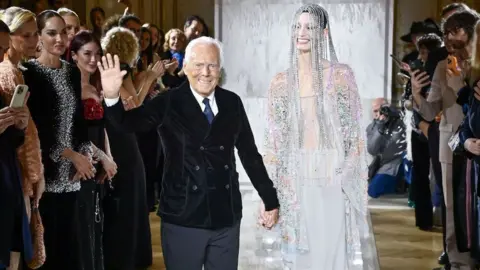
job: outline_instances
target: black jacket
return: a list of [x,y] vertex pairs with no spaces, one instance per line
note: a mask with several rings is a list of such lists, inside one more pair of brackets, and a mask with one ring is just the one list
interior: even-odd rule
[[240,220],[242,215],[242,200],[239,188],[239,176],[236,170],[235,153],[234,149],[237,148],[240,159],[249,177],[265,204],[267,211],[280,207],[276,191],[268,175],[261,156],[256,147],[253,134],[242,102],[238,95],[219,87],[215,91],[215,97],[219,110],[211,125],[208,122],[192,92],[187,81],[180,87],[161,94],[145,105],[129,111],[125,111],[121,102],[105,109],[107,119],[127,132],[146,131],[157,126],[161,138],[164,157],[164,168],[159,213],[163,221],[183,226],[212,229],[231,226]]

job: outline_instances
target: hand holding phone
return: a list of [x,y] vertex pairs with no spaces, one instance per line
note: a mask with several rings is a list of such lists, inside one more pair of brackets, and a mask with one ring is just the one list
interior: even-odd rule
[[25,105],[27,98],[29,89],[27,85],[24,85],[20,84],[16,86],[10,105],[11,108],[21,108]]
[[453,75],[457,76],[461,75],[461,71],[460,70],[458,61],[456,57],[452,55],[449,55],[447,59],[447,69],[451,71]]

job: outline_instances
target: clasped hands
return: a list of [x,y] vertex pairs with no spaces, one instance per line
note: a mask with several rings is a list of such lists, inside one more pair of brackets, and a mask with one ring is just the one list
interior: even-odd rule
[[279,217],[279,210],[278,208],[268,211],[265,210],[265,205],[262,203],[261,205],[260,214],[258,222],[264,227],[267,229],[271,229],[278,221]]

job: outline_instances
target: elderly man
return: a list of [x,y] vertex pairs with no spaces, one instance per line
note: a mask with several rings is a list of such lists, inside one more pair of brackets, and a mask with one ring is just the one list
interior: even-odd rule
[[401,166],[406,148],[405,131],[405,126],[398,112],[389,106],[384,98],[377,98],[372,103],[372,109],[374,117],[373,122],[366,128],[367,138],[367,150],[374,158],[369,171],[371,177],[368,192],[371,197],[376,198],[384,194],[394,193],[399,179],[404,176]]
[[178,88],[161,94],[143,106],[126,112],[119,98],[119,88],[106,85],[114,81],[106,78],[112,64],[118,66],[118,57],[114,63],[110,56],[103,60],[103,67],[100,67],[105,98],[106,114],[109,121],[131,132],[147,131],[153,128],[158,128],[165,156],[163,186],[158,213],[162,219],[161,232],[163,250],[166,267],[170,270],[200,270],[204,267],[210,270],[237,269],[239,248],[240,221],[242,216],[242,203],[234,153],[235,146],[246,171],[264,203],[263,223],[265,227],[270,228],[277,222],[279,203],[276,190],[266,171],[262,158],[257,149],[247,116],[241,99],[234,93],[217,86],[223,58],[221,43],[209,37],[200,37],[190,42],[186,49],[184,68],[188,81]]

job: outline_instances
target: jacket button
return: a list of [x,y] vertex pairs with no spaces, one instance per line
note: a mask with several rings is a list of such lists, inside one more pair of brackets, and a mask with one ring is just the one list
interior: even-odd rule
[[224,146],[220,146],[220,150],[224,150]]
[[224,166],[225,170],[228,170],[230,168],[228,167],[230,166],[226,165]]
[[197,171],[200,170],[200,167],[198,165],[193,168]]
[[224,187],[227,189],[231,188],[230,187],[228,184]]
[[192,190],[196,191],[198,188],[196,185],[193,185],[192,188]]
[[202,150],[204,150],[206,149],[202,146],[201,145],[200,150],[204,151]]

